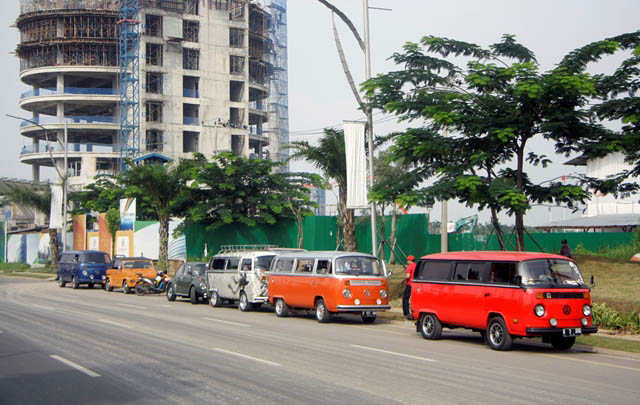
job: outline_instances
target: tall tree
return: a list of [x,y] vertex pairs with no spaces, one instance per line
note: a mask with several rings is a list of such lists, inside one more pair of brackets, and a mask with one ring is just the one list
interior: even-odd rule
[[[50,222],[50,215],[52,196],[50,187],[45,187],[42,191],[33,189],[34,188],[23,186],[11,186],[5,196],[6,200],[15,204],[27,206],[40,213],[46,217],[46,221]],[[53,268],[57,268],[59,253],[57,231],[55,228],[49,228],[48,232],[49,236],[49,240],[50,254]]]
[[124,187],[126,196],[139,198],[148,197],[153,205],[159,224],[159,266],[161,270],[166,270],[168,265],[168,238],[169,220],[173,212],[175,202],[187,187],[187,183],[190,179],[190,171],[194,166],[193,161],[185,160],[181,160],[168,164],[161,164],[157,163],[145,165],[136,165],[129,161],[129,169],[118,176],[118,183]]
[[121,222],[120,213],[119,209],[113,208],[113,207],[108,209],[105,215],[105,219],[109,232],[111,236],[111,257],[115,256],[116,248],[116,234],[120,227]]
[[292,151],[290,159],[305,159],[323,172],[326,180],[333,179],[337,182],[339,189],[339,211],[341,227],[344,237],[344,249],[347,251],[357,251],[357,244],[355,234],[355,219],[354,210],[346,208],[347,197],[346,182],[346,162],[345,153],[344,132],[331,129],[325,129],[323,137],[319,139],[317,146],[314,146],[305,141],[298,141],[289,143],[286,147]]
[[[396,136],[397,153],[417,167],[412,171],[413,185],[442,200],[463,190],[469,195],[468,203],[489,206],[497,210],[504,210],[515,217],[518,250],[524,250],[524,215],[533,203],[549,202],[572,207],[590,196],[581,186],[554,181],[534,185],[527,175],[524,164],[545,166],[551,162],[546,156],[527,151],[528,143],[537,136],[551,140],[557,148],[593,136],[601,131],[601,127],[592,123],[582,109],[596,93],[595,83],[591,76],[582,70],[571,71],[561,66],[541,74],[533,53],[509,35],[504,35],[501,41],[486,48],[470,43],[426,35],[419,43],[406,43],[403,53],[397,53],[391,58],[404,69],[379,76],[362,84],[371,105],[395,114],[404,121],[427,121],[425,126],[410,129]],[[438,144],[449,142],[441,135],[444,129],[449,130],[453,146],[468,143],[474,146],[461,151],[457,160],[452,153],[457,149],[449,149],[444,160],[438,154]],[[417,185],[428,176],[442,176],[443,172],[456,181],[424,187]],[[491,162],[490,176],[482,176],[477,172],[487,170],[486,160]],[[466,58],[466,66],[456,64]],[[487,187],[486,191],[478,193],[479,187]],[[502,168],[496,172],[496,164],[502,164]]]

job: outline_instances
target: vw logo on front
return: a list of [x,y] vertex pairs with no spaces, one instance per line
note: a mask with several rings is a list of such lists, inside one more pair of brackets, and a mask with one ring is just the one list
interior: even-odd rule
[[369,297],[370,295],[371,297],[371,291],[370,293],[369,289],[365,289],[364,292],[365,296]]
[[570,315],[571,313],[571,309],[570,305],[566,304],[565,306],[564,304],[563,311],[564,315]]

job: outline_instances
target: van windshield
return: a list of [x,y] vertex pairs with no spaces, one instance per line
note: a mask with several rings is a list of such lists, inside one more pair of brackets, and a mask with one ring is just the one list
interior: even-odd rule
[[85,263],[94,264],[101,264],[110,263],[110,261],[109,256],[103,253],[85,253],[81,255],[81,262]]
[[584,287],[584,280],[576,264],[572,261],[559,259],[541,259],[528,261],[521,263],[519,273],[522,277],[522,281],[523,285],[549,285],[562,288],[573,287]]
[[129,262],[125,262],[124,264],[124,268],[127,269],[142,269],[153,268],[153,263],[150,261],[131,261]]
[[340,275],[367,276],[383,276],[383,270],[378,260],[374,258],[353,256],[355,257],[343,257],[336,259],[335,274]]

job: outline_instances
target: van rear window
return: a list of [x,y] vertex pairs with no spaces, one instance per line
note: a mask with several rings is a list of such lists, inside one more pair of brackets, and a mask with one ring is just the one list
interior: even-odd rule
[[420,264],[420,266],[418,270],[414,276],[414,279],[418,280],[441,281],[449,281],[449,277],[451,265],[451,262],[447,261],[425,261]]

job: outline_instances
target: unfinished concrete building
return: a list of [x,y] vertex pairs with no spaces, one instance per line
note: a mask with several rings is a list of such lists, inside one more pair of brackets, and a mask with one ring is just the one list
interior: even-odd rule
[[[191,157],[194,151],[209,157],[220,151],[230,151],[245,157],[284,159],[279,146],[288,140],[288,118],[286,94],[286,53],[286,0],[138,0],[139,10],[136,26],[139,31],[139,93],[137,134],[139,147],[133,154],[138,157],[151,154],[171,159]],[[32,88],[20,97],[20,106],[33,115],[21,123],[21,135],[32,140],[21,152],[21,162],[32,165],[33,181],[40,180],[40,167],[57,165],[60,173],[64,173],[64,135],[66,126],[67,161],[66,169],[71,187],[78,188],[92,182],[96,174],[118,172],[122,155],[120,129],[123,104],[120,93],[119,54],[119,0],[21,0],[20,15],[15,23],[21,33],[17,53],[20,60],[20,80]],[[278,30],[273,29],[270,10],[278,11]],[[276,99],[269,97],[271,86],[279,90]],[[273,129],[269,125],[270,117],[274,117]],[[285,64],[274,68],[273,61]]]

